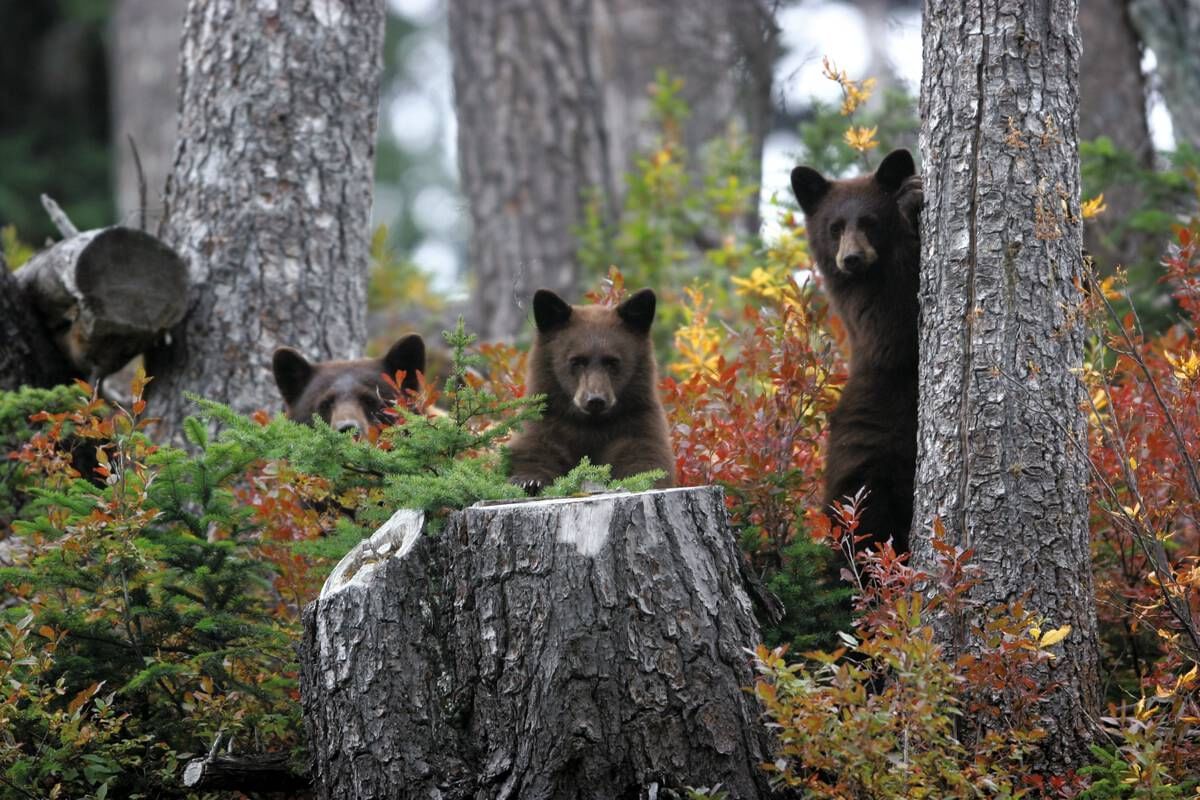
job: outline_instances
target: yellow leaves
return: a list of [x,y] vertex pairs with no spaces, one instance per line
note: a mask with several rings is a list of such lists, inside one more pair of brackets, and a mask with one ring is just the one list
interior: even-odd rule
[[1185,355],[1173,353],[1169,351],[1164,351],[1164,357],[1171,366],[1173,375],[1181,382],[1190,382],[1200,375],[1200,356],[1193,350],[1189,349]]
[[736,287],[736,293],[740,296],[755,296],[777,301],[783,301],[788,285],[786,276],[781,275],[779,270],[770,270],[759,267],[755,267],[748,278],[731,277],[731,281]]
[[706,300],[701,287],[689,287],[683,289],[688,301],[682,306],[686,322],[675,332],[675,344],[678,360],[671,364],[670,370],[684,378],[699,374],[716,374],[719,366],[721,341],[718,329],[708,323],[712,301]]
[[1068,624],[1056,629],[1049,631],[1042,635],[1039,642],[1039,646],[1044,649],[1052,646],[1064,640],[1071,632],[1072,627]]
[[1088,220],[1093,219],[1104,213],[1107,209],[1104,199],[1104,194],[1100,193],[1097,197],[1084,201],[1081,208],[1081,214],[1084,220]]
[[874,138],[878,131],[877,126],[867,128],[862,126],[852,127],[845,132],[844,138],[847,144],[853,149],[861,153],[878,147],[879,142]]
[[1118,301],[1122,299],[1124,295],[1115,287],[1123,281],[1120,276],[1114,274],[1105,278],[1100,281],[1100,288],[1101,292],[1105,298],[1111,301]]
[[838,70],[828,57],[824,57],[822,74],[826,78],[839,84],[843,93],[843,102],[840,113],[844,116],[850,116],[871,97],[876,83],[875,78],[869,78],[859,81],[852,81],[844,70]]

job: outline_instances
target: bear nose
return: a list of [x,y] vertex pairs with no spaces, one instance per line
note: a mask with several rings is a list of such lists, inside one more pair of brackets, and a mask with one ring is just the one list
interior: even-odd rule
[[606,409],[608,404],[605,398],[602,395],[594,394],[587,397],[585,405],[586,411],[590,414],[597,414],[601,413]]
[[339,432],[350,432],[355,436],[360,435],[362,431],[359,423],[354,420],[341,420],[336,426],[336,430]]
[[861,253],[853,253],[843,256],[843,269],[848,272],[856,272],[862,269],[864,265],[864,259]]

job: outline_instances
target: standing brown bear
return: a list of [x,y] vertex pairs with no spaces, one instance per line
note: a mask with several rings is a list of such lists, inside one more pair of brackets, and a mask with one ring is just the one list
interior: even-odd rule
[[872,175],[832,182],[810,167],[798,166],[791,174],[792,189],[805,215],[810,251],[819,269],[832,307],[846,326],[851,351],[849,377],[830,419],[825,474],[824,509],[867,488],[858,530],[877,544],[892,538],[896,552],[908,552],[916,452],[918,343],[917,338],[920,243],[919,215],[924,193],[909,151],[900,149],[887,155]]
[[585,455],[595,464],[610,464],[615,479],[654,469],[665,470],[667,476],[656,483],[658,489],[673,486],[674,462],[665,413],[657,393],[657,370],[650,333],[657,297],[649,288],[637,292],[617,306],[571,306],[554,293],[545,289],[537,291],[532,302],[537,331],[529,358],[528,391],[546,396],[543,418],[527,424],[510,446],[512,481],[534,493],[574,468]]
[[420,335],[408,334],[394,343],[383,357],[311,363],[298,351],[289,347],[278,347],[273,356],[273,374],[284,401],[288,419],[306,424],[319,417],[337,431],[348,431],[358,437],[372,426],[389,422],[387,410],[398,398],[397,392],[382,376],[392,376],[401,371],[405,373],[400,387],[404,392],[420,389],[419,373],[425,371],[425,345]]

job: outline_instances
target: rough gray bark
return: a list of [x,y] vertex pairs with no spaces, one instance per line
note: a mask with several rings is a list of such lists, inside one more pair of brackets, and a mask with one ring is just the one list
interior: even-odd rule
[[712,487],[473,507],[453,516],[440,535],[421,534],[418,512],[400,512],[332,575],[320,598],[305,610],[301,662],[302,700],[318,798],[440,797],[445,798],[642,798],[658,788],[722,784],[732,797],[763,797],[768,740],[754,700],[743,689],[754,680],[745,650],[760,638],[740,576],[740,557],[727,524],[722,492]]
[[56,347],[80,375],[95,381],[121,368],[136,355],[143,353],[183,317],[187,287],[187,269],[177,254],[150,234],[126,228],[115,227],[77,233],[34,255],[14,276],[27,299],[32,302],[43,325],[52,333]]
[[275,346],[291,345],[320,359],[356,357],[364,345],[370,214],[384,22],[384,0],[191,0],[186,14],[181,61],[179,141],[166,193],[167,219],[165,238],[189,263],[192,281],[187,319],[174,331],[171,346],[152,353],[147,366],[155,377],[153,409],[164,419],[164,434],[174,434],[190,408],[184,391],[221,401],[242,412],[281,406],[268,365]]
[[[1089,0],[1079,6],[1079,22],[1082,51],[1080,67],[1080,138],[1088,140],[1107,135],[1117,147],[1130,153],[1138,165],[1147,170],[1154,169],[1155,153],[1147,120],[1147,93],[1142,71],[1140,40],[1129,13],[1127,0]],[[1116,264],[1126,265],[1140,261],[1149,242],[1143,234],[1123,229],[1116,240],[1106,241],[1099,236],[1101,229],[1111,230],[1130,218],[1143,200],[1136,185],[1119,184],[1106,191],[1105,200],[1108,210],[1104,221],[1085,230],[1085,243],[1100,266],[1110,268]]]
[[13,391],[23,386],[46,387],[65,382],[74,374],[69,365],[55,346],[48,333],[32,311],[32,302],[26,295],[0,252],[0,391]]
[[624,176],[639,148],[653,141],[647,92],[659,67],[686,81],[682,95],[692,107],[685,143],[694,148],[724,132],[733,120],[742,123],[757,154],[768,126],[775,39],[771,6],[764,0],[506,0],[502,2],[450,1],[449,12],[462,188],[469,202],[472,227],[469,258],[475,280],[472,302],[473,325],[487,338],[510,338],[523,329],[528,300],[538,288],[548,288],[567,297],[577,296],[576,228],[584,219],[586,189],[600,191],[604,216],[614,221]]
[[178,66],[181,35],[187,0],[118,0],[114,6],[109,33],[109,55],[116,200],[121,224],[130,227],[138,226],[140,206],[138,172],[128,142],[131,137],[135,142],[145,178],[147,218],[156,224],[161,215],[163,191],[174,153],[178,103]]
[[[1095,608],[1089,556],[1085,419],[1078,408],[1084,397],[1076,372],[1082,365],[1084,332],[1078,283],[1083,279],[1077,141],[1079,43],[1076,0],[926,0],[923,25],[922,142],[926,204],[923,220],[917,489],[914,507],[913,554],[917,567],[932,568],[931,524],[940,517],[950,544],[973,549],[982,576],[971,597],[986,607],[1028,595],[1027,605],[1044,615],[1047,627],[1071,624],[1072,631],[1042,680],[1055,684],[1048,702],[1043,766],[1056,770],[1084,761],[1099,708]],[[970,619],[942,619],[939,633],[953,654],[971,646]]]
[[1171,116],[1176,140],[1200,149],[1200,48],[1196,44],[1200,39],[1200,0],[1130,0],[1129,11],[1145,44],[1155,52],[1160,87]]

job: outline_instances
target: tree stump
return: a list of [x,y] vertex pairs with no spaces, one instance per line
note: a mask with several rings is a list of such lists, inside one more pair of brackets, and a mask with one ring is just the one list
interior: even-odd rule
[[305,615],[300,668],[304,715],[314,761],[313,777],[320,798],[652,798],[661,790],[720,785],[735,798],[767,796],[763,763],[769,756],[769,739],[752,696],[742,690],[754,681],[747,651],[760,637],[741,578],[740,555],[728,527],[722,490],[709,487],[476,506],[453,515],[439,534],[422,534],[422,515],[402,510],[343,561]]
[[148,348],[162,334],[181,319],[186,308],[188,279],[186,266],[175,252],[150,234],[128,228],[113,227],[78,233],[69,228],[65,233],[73,234],[34,256],[14,274],[25,296],[30,299],[61,353],[80,374],[93,379],[108,375]]

